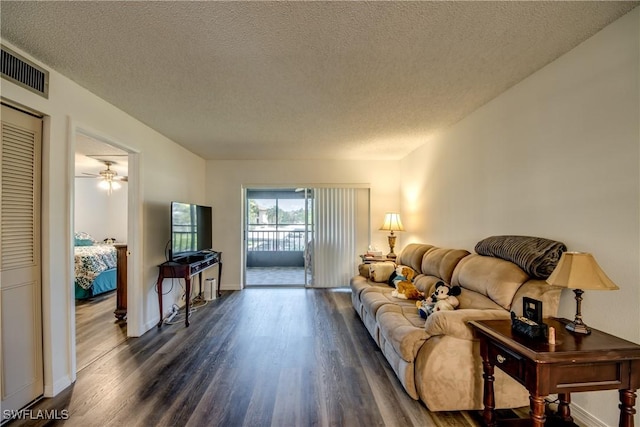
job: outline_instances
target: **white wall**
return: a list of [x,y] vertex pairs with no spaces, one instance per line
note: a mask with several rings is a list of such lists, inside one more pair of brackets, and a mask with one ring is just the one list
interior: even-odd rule
[[[241,229],[243,217],[242,206],[242,186],[307,186],[337,184],[366,184],[370,186],[372,244],[388,252],[387,233],[377,229],[382,225],[385,212],[398,210],[400,201],[399,189],[399,162],[392,161],[284,161],[207,161],[207,203],[213,206],[213,221],[214,249],[223,252],[224,267],[221,285],[223,289],[241,289],[242,253],[242,242]],[[403,236],[399,236],[397,244],[401,245]]]
[[106,238],[115,238],[118,243],[127,243],[127,191],[128,187],[126,182],[121,182],[122,188],[115,190],[109,195],[105,190],[98,188],[98,179],[75,179],[75,189],[74,232],[85,232],[91,235],[95,240],[100,241]]
[[[139,242],[128,242],[130,251],[129,266],[139,264],[139,273],[128,285],[128,331],[130,335],[139,335],[155,325],[159,317],[155,283],[158,272],[157,265],[165,260],[164,249],[169,237],[169,202],[174,199],[204,203],[205,161],[56,72],[50,69],[49,99],[45,99],[3,79],[0,83],[2,98],[26,106],[45,115],[43,143],[43,302],[45,394],[50,397],[67,387],[75,378],[73,359],[75,320],[72,315],[74,308],[72,288],[73,185],[73,139],[75,126],[94,132],[130,151],[138,153],[140,180],[137,192],[139,215],[133,220]],[[1,42],[27,59],[34,59],[11,44]],[[179,289],[164,298],[169,302],[178,298]]]
[[[487,236],[505,234],[541,236],[565,242],[570,250],[591,252],[620,290],[612,292],[585,292],[582,312],[588,325],[640,343],[640,323],[638,306],[640,297],[640,9],[637,8],[576,48],[490,102],[406,158],[412,167],[405,168],[401,183],[403,224],[410,232],[409,240],[421,241],[443,246],[473,250],[475,243]],[[617,392],[574,393],[571,400],[606,425],[618,425]],[[574,294],[566,290],[561,299],[560,316],[573,319],[575,312]]]

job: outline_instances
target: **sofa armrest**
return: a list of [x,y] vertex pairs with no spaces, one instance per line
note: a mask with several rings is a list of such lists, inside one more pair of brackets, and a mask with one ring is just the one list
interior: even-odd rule
[[561,292],[563,288],[552,286],[541,280],[529,280],[522,285],[515,294],[510,308],[518,315],[523,315],[523,297],[529,297],[537,300],[542,301],[543,315],[544,318],[553,317],[557,316]]
[[510,312],[502,309],[458,309],[460,310],[434,312],[429,316],[425,322],[425,327],[428,337],[443,335],[447,335],[466,340],[474,340],[475,337],[471,327],[467,325],[470,320],[510,319]]

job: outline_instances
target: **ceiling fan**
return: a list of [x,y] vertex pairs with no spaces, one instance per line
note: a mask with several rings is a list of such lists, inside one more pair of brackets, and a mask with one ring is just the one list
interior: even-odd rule
[[121,184],[117,181],[128,182],[128,176],[119,176],[117,172],[111,169],[112,164],[113,166],[116,162],[104,160],[100,161],[106,165],[106,169],[101,171],[97,174],[95,174],[84,172],[82,176],[77,176],[77,178],[96,178],[100,179],[99,187],[108,191],[109,195],[114,190],[121,188]]

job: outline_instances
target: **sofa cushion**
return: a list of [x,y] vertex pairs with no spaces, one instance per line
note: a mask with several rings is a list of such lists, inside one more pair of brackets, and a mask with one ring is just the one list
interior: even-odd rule
[[405,265],[410,267],[420,274],[421,271],[421,266],[423,257],[426,252],[435,247],[427,244],[421,244],[413,243],[406,246],[399,255],[396,260],[397,264]]
[[457,267],[454,271],[451,285],[455,286],[459,286],[479,293],[488,297],[505,309],[509,310],[515,294],[520,286],[529,279],[528,275],[514,263],[497,258],[473,254],[461,259]]
[[392,289],[387,286],[384,291],[377,287],[372,287],[363,291],[361,294],[361,302],[365,311],[375,318],[379,308],[386,304],[394,304],[403,300],[391,296]]
[[421,265],[422,274],[438,277],[448,284],[450,284],[454,270],[460,260],[470,254],[468,251],[460,249],[433,248],[433,249],[424,254]]
[[480,309],[493,310],[495,309],[504,310],[504,308],[485,295],[465,288],[461,288],[461,294],[457,296],[459,303],[458,309]]
[[385,283],[377,283],[367,279],[361,276],[356,276],[351,279],[350,283],[351,291],[358,299],[362,296],[359,295],[364,291],[373,289],[377,289],[381,291],[389,291],[391,288]]
[[438,276],[425,275],[421,274],[414,279],[414,284],[418,290],[424,293],[424,295],[428,297],[432,293],[436,283],[441,280]]
[[401,359],[411,363],[415,358],[421,346],[427,338],[427,334],[424,328],[424,321],[418,314],[415,304],[405,303],[395,304],[387,304],[380,307],[376,315],[376,320],[380,329],[380,333]]

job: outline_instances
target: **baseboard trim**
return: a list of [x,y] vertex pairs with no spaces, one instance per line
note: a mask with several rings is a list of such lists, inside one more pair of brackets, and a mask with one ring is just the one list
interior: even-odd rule
[[571,414],[575,421],[581,425],[584,425],[592,427],[610,427],[604,423],[600,420],[596,418],[588,412],[581,407],[572,402],[571,405]]
[[51,385],[45,385],[43,392],[44,397],[51,398],[49,397],[54,397],[59,393],[69,387],[73,382],[69,376],[66,376],[61,378],[56,381]]
[[155,327],[157,328],[157,326],[159,322],[159,318],[157,318],[153,320],[144,324],[144,329],[146,333],[148,331]]

